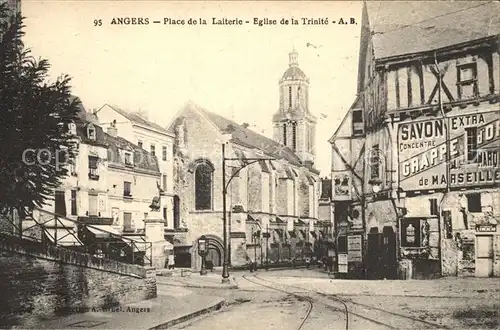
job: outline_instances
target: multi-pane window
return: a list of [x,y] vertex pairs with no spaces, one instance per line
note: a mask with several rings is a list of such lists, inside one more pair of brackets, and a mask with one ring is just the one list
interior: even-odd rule
[[155,156],[155,146],[156,145],[152,144],[150,146],[150,152],[152,156]]
[[89,175],[89,179],[96,180],[100,179],[99,178],[98,167],[98,157],[93,156],[89,156],[88,159]]
[[467,160],[470,162],[477,162],[478,160],[478,146],[477,142],[478,140],[478,136],[477,127],[471,127],[465,129],[466,133],[467,143]]
[[294,151],[296,150],[297,146],[296,141],[297,143],[297,123],[295,122],[293,122],[292,127],[292,147]]
[[133,165],[132,158],[132,154],[128,152],[126,152],[124,156],[125,161],[125,165]]
[[124,184],[124,190],[123,195],[126,197],[130,197],[131,195],[131,182],[129,182],[125,181]]
[[77,215],[77,190],[71,190],[71,215]]
[[467,99],[477,97],[479,96],[477,77],[477,63],[467,63],[469,64],[461,65],[457,66],[457,90],[459,99]]
[[143,142],[142,141],[138,141],[138,145],[140,149],[141,148],[142,150],[143,146]]
[[167,160],[167,148],[168,147],[164,146],[162,148],[162,160],[165,161]]
[[290,85],[288,88],[288,98],[289,108],[293,107],[292,106],[292,88]]

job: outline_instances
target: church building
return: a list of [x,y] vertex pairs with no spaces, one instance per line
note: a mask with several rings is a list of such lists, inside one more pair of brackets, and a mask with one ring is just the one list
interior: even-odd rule
[[169,132],[175,135],[174,146],[174,165],[173,190],[178,201],[177,216],[183,228],[174,233],[174,248],[177,266],[199,268],[201,263],[197,250],[197,241],[203,234],[209,241],[209,254],[207,258],[216,267],[222,265],[224,253],[223,230],[223,173],[225,173],[227,186],[226,205],[228,224],[228,250],[230,257],[228,261],[231,266],[244,265],[249,259],[259,264],[284,262],[294,259],[301,259],[313,252],[316,242],[325,234],[318,225],[318,200],[320,196],[321,182],[318,171],[314,168],[316,119],[310,112],[308,98],[309,80],[298,65],[298,55],[295,50],[289,54],[289,65],[279,82],[279,109],[272,119],[274,130],[273,140],[249,129],[247,124],[239,124],[191,103],[186,104],[175,117],[168,128]]

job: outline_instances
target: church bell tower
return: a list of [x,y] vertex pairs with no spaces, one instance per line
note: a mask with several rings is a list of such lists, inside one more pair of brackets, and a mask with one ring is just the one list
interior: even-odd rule
[[289,55],[289,66],[279,81],[279,111],[273,117],[274,140],[288,147],[297,154],[303,163],[314,163],[315,157],[315,130],[317,119],[309,112],[309,80],[302,70],[298,67],[298,54],[294,49]]

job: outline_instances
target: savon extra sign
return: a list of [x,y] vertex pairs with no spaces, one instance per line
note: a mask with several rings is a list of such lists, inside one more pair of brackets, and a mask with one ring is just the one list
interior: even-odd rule
[[[415,190],[445,188],[448,180],[451,187],[464,187],[474,185],[484,185],[500,182],[499,160],[500,150],[500,112],[491,112],[449,117],[447,126],[443,119],[431,119],[400,124],[398,130],[399,179],[401,188],[406,191]],[[446,168],[447,157],[449,157],[450,171],[448,177]],[[478,153],[467,155],[473,145]],[[446,125],[449,130],[449,142],[447,143]]]

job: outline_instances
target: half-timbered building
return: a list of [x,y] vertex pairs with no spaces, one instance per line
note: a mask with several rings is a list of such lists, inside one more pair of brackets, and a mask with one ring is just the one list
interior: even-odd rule
[[[401,3],[369,1],[364,4],[358,73],[357,97],[337,131],[330,140],[332,147],[333,195],[338,233],[339,253],[347,253],[351,268],[358,265],[372,278],[425,278],[444,275],[468,275],[485,276],[500,275],[498,221],[500,217],[499,163],[500,149],[500,55],[499,51],[500,29],[500,2],[468,2]],[[357,248],[359,239],[363,240],[363,252]]]

